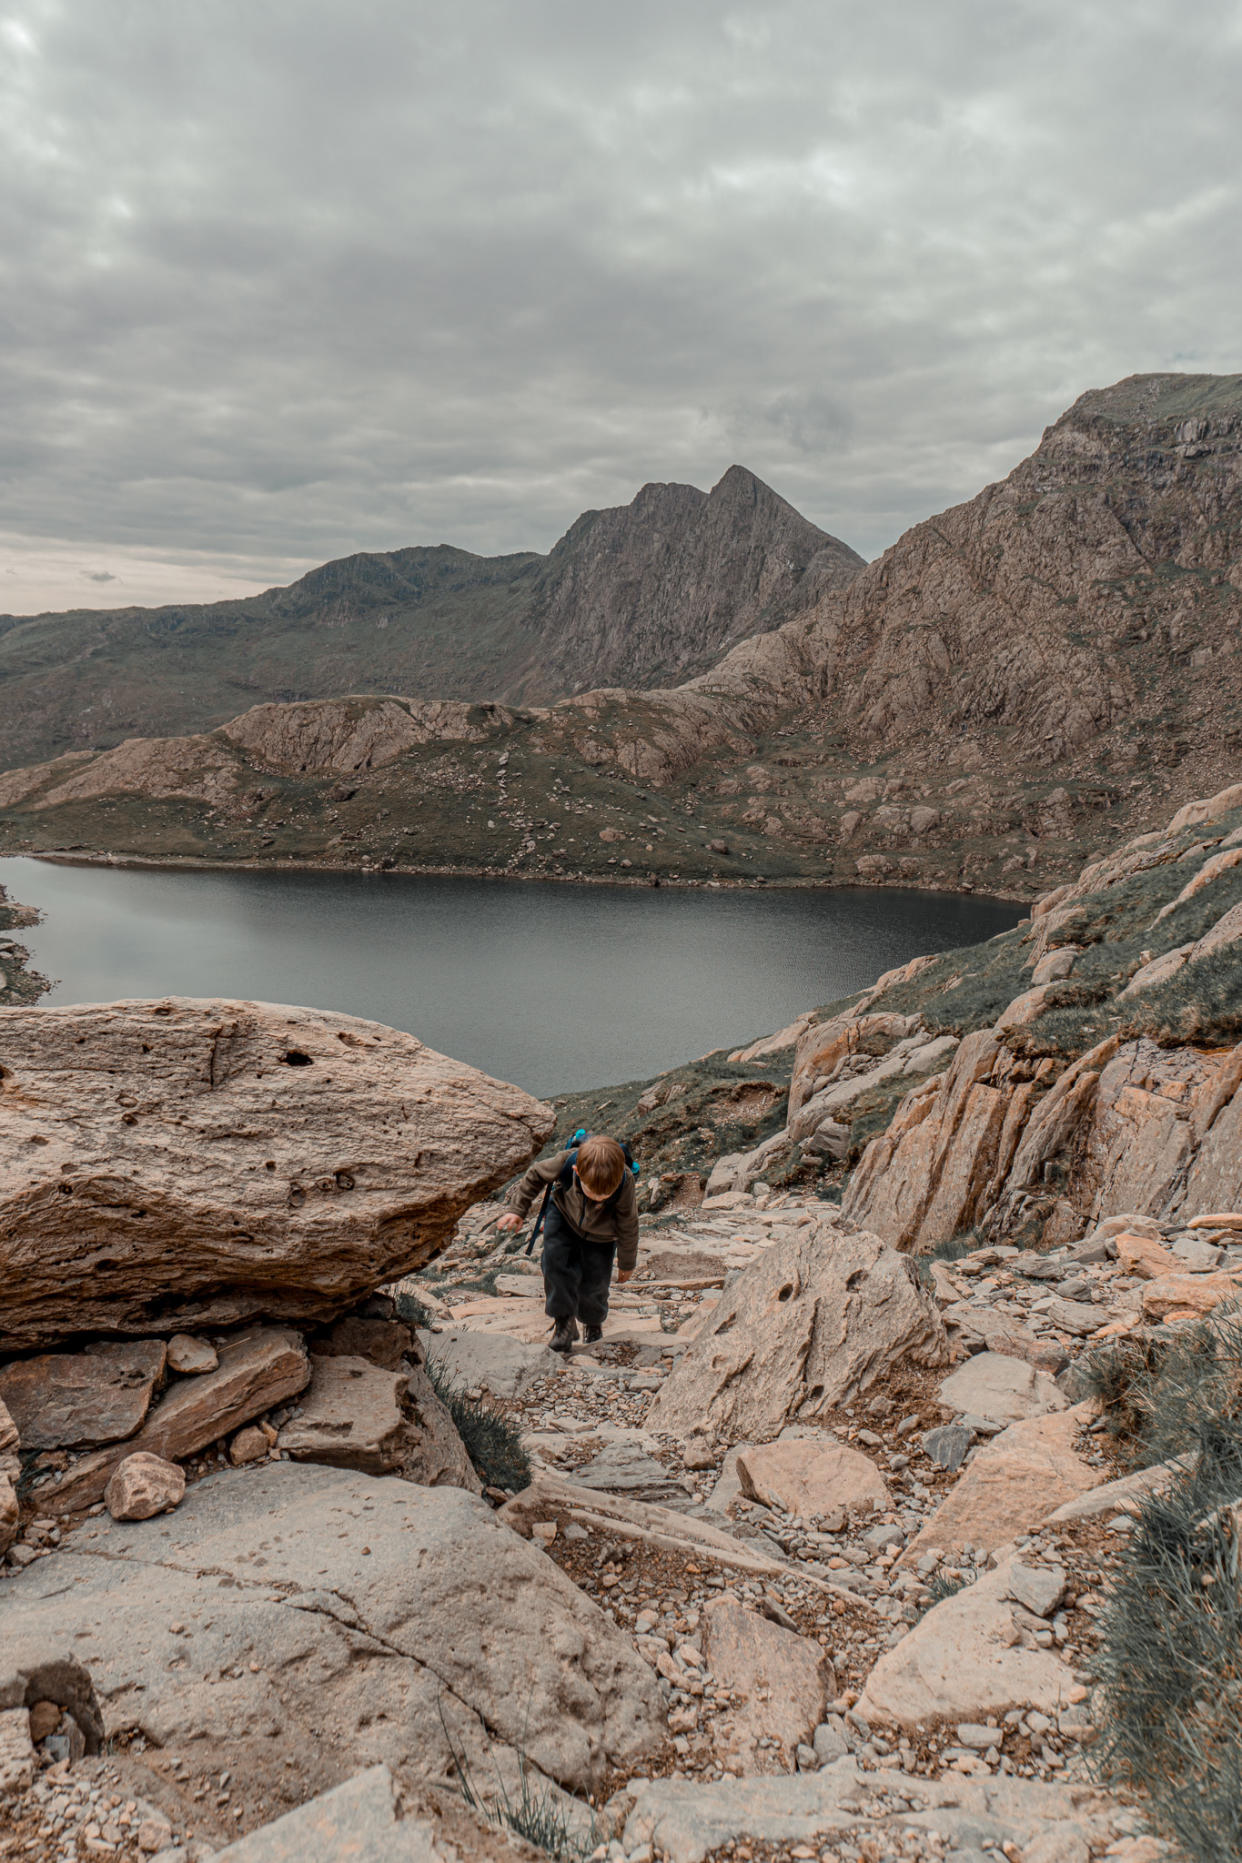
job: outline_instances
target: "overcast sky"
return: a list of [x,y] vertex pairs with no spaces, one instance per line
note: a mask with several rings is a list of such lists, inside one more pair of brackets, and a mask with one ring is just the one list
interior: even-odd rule
[[813,519],[872,556],[913,523],[1009,471],[1078,392],[1139,370],[1242,370],[1242,5],[1220,0],[623,0],[0,0],[0,611],[202,598],[265,586],[345,552],[448,540],[485,553],[549,546],[583,508],[626,501],[649,478],[712,484],[732,461],[745,463]]

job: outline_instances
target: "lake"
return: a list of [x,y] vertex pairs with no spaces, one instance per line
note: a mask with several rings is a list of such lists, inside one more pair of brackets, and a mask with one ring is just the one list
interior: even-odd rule
[[1017,923],[1020,907],[976,896],[860,889],[679,890],[372,874],[151,870],[65,865],[0,858],[0,880],[13,899],[42,910],[45,922],[18,935],[55,988],[43,1003],[93,1002],[173,994],[235,997],[315,1006],[373,1019],[413,1032],[431,1046],[541,1095],[637,1079],[780,1028],[805,1010],[866,986],[882,972],[921,953],[981,941]]

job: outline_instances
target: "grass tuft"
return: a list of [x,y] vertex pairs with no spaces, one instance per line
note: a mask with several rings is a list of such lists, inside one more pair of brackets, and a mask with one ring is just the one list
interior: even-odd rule
[[550,1784],[535,1777],[526,1750],[517,1748],[518,1789],[515,1797],[498,1777],[493,1795],[486,1798],[477,1786],[468,1760],[457,1748],[448,1730],[441,1702],[440,1715],[463,1800],[487,1822],[500,1829],[512,1831],[560,1863],[583,1863],[599,1845],[601,1835],[593,1812],[581,1820],[574,1817],[576,1802],[557,1792]]
[[520,1432],[503,1414],[481,1400],[467,1397],[464,1390],[429,1353],[425,1364],[432,1385],[450,1413],[473,1465],[484,1485],[516,1493],[528,1486],[531,1479],[530,1461],[521,1445]]
[[1113,1410],[1137,1466],[1184,1456],[1186,1465],[1170,1486],[1144,1500],[1129,1540],[1120,1553],[1101,1629],[1098,1763],[1104,1778],[1146,1791],[1153,1821],[1191,1863],[1217,1863],[1242,1855],[1242,1457],[1242,1313],[1235,1309],[1180,1329],[1145,1355],[1141,1350],[1096,1355],[1091,1364],[1103,1402]]

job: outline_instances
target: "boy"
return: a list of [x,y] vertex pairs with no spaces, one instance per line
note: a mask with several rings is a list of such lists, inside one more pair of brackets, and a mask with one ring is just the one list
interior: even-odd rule
[[618,1260],[618,1283],[629,1281],[637,1260],[638,1226],[634,1180],[620,1145],[610,1137],[590,1136],[579,1145],[573,1166],[566,1150],[533,1164],[509,1197],[509,1208],[496,1224],[499,1231],[520,1229],[535,1197],[550,1183],[553,1187],[544,1226],[541,1264],[545,1288],[545,1312],[555,1323],[550,1349],[567,1354],[578,1336],[577,1321],[582,1320],[586,1344],[599,1342],[608,1310],[608,1298],[615,1254]]

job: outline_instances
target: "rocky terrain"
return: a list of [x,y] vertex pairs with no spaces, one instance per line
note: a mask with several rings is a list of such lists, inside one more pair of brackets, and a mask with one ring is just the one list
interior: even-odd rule
[[248,703],[328,697],[359,691],[478,701],[546,702],[604,683],[640,687],[672,683],[703,670],[740,639],[779,624],[858,572],[864,559],[808,521],[744,468],[733,466],[708,495],[687,484],[649,484],[626,507],[584,513],[550,552],[484,558],[445,545],[342,558],[255,597],[209,604],[0,617],[0,768],[76,750],[109,747],[126,737],[200,730],[227,721]]
[[29,968],[30,955],[26,947],[11,935],[38,923],[38,914],[31,909],[11,900],[5,888],[0,885],[0,1007],[33,1002],[47,989],[47,981]]
[[1242,1747],[1229,1696],[1242,1447],[1235,1439],[1242,1276],[1241,786],[1195,802],[1037,902],[1028,921],[982,946],[925,959],[732,1054],[567,1105],[646,1143],[639,1273],[615,1294],[603,1343],[553,1355],[536,1265],[497,1229],[495,1192],[550,1135],[553,1110],[377,1026],[309,1011],[188,1001],[2,1013],[0,1480],[0,1832],[13,1858],[175,1863],[552,1857],[611,1863],[977,1863],[1141,1863],[1232,1855],[1238,1810],[1228,1783]]
[[[425,694],[257,708],[214,731],[183,738],[141,738],[100,754],[85,750],[9,774],[0,785],[0,830],[5,848],[198,860],[285,860],[538,876],[748,883],[764,878],[981,889],[1029,901],[1076,874],[1090,854],[1167,819],[1177,803],[1221,787],[1235,772],[1242,736],[1238,519],[1242,390],[1238,377],[1140,376],[1081,397],[1006,480],[911,530],[881,558],[777,627],[748,638],[688,684],[650,691],[614,684],[535,709],[429,704]],[[608,639],[647,639],[629,620],[591,593]],[[622,548],[602,516],[589,527],[608,538],[607,563]],[[797,586],[808,596],[820,572],[809,562]],[[640,612],[658,618],[661,599],[647,589]]]

